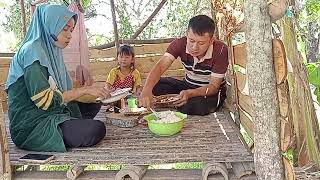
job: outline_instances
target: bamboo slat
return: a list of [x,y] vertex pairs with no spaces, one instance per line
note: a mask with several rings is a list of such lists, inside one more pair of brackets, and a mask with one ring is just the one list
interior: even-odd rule
[[241,124],[247,132],[252,139],[254,138],[254,124],[253,124],[251,116],[247,113],[240,107],[239,110],[240,116],[240,120]]
[[[136,45],[132,45],[134,49],[135,53],[135,55],[154,54],[157,54],[162,55],[166,50],[169,44],[170,43],[163,43],[161,44],[146,44]],[[90,49],[89,52],[89,56],[91,59],[104,58],[112,58],[116,57],[116,53],[117,53],[116,49],[113,47],[114,48],[104,49],[106,50]]]
[[9,69],[10,63],[12,58],[10,57],[0,57],[0,84],[5,84],[7,77],[7,76]]
[[[278,39],[274,39],[272,40],[273,50],[272,48],[273,54],[273,59],[275,66],[274,65],[276,74],[277,84],[284,82],[287,76],[288,72],[287,65],[287,61],[285,49],[282,41]],[[242,43],[244,44],[240,44],[233,47],[233,51],[235,59],[235,64],[237,64],[245,68],[247,63],[246,43]]]
[[246,67],[247,62],[246,45],[245,43],[241,44],[240,44],[233,47],[233,53],[235,58],[236,56],[235,60],[235,64],[237,64],[243,67]]
[[[96,81],[100,81],[102,78],[104,82],[105,81],[108,75],[108,74],[112,68],[117,67],[117,61],[98,61],[96,62],[92,62],[90,63],[90,67],[91,73],[95,80]],[[136,58],[135,65],[137,69],[142,74],[148,74],[154,66],[158,61],[161,56],[149,56],[151,57],[146,57]],[[180,60],[176,59],[173,63],[168,70],[169,71],[182,69],[183,67]]]
[[13,57],[15,54],[16,53],[0,53],[0,57]]
[[248,96],[243,94],[242,93],[238,91],[239,103],[239,105],[241,108],[243,110],[251,116],[253,112],[252,107],[252,101],[251,97]]
[[246,75],[241,73],[242,72],[235,72],[237,85],[237,89],[241,92],[244,88],[246,83]]
[[[125,39],[121,39],[118,41],[122,44],[157,44],[168,43],[172,42],[175,38],[167,38],[165,39],[155,39],[143,40],[131,39],[127,40]],[[107,44],[97,46],[89,47],[92,49],[105,49],[113,47],[115,44],[114,40],[113,42],[111,42]]]
[[[108,134],[99,144],[93,147],[85,148],[74,148],[65,153],[55,153],[56,159],[48,163],[57,165],[66,164],[80,165],[113,163],[122,164],[155,164],[164,163],[187,162],[235,162],[252,161],[253,157],[239,137],[239,131],[231,120],[227,119],[225,113],[219,112],[206,116],[189,116],[185,123],[184,127],[180,133],[171,137],[159,137],[151,134],[147,127],[140,125],[130,128],[121,128],[106,124]],[[18,158],[25,154],[30,152],[18,149],[9,138],[10,156],[12,165],[20,165],[25,163],[18,161]],[[96,118],[106,122],[103,108]]]

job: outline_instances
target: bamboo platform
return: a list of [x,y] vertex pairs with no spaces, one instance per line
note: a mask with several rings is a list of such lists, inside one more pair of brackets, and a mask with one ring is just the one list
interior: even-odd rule
[[[148,169],[146,173],[141,180],[198,180],[202,179],[201,173],[201,169],[182,169],[178,170],[174,169],[173,170],[167,169]],[[55,171],[56,172],[49,171],[43,172],[45,171],[35,171],[33,172],[16,172],[14,175],[14,179],[17,180],[65,180],[66,178],[65,172],[59,171],[61,172]],[[115,180],[116,175],[118,171],[112,170],[105,171],[104,169],[99,171],[87,171],[77,178],[77,180],[93,180],[91,179],[100,180]],[[216,174],[208,176],[208,180],[226,180],[223,176],[219,174]],[[253,174],[242,177],[241,180],[257,180],[255,174]],[[229,180],[238,180],[238,178],[229,170]],[[125,180],[131,180],[131,178],[125,178]]]
[[[247,145],[242,140],[239,130],[226,112],[219,112],[206,116],[189,116],[186,121],[184,127],[180,133],[171,137],[158,137],[152,134],[147,127],[143,125],[139,125],[132,128],[122,128],[108,124],[105,115],[105,109],[101,109],[96,118],[106,122],[107,134],[103,141],[93,147],[87,148],[76,148],[70,149],[65,153],[51,153],[57,157],[48,163],[52,165],[74,165],[105,164],[109,163],[120,164],[131,164],[142,165],[187,162],[246,162],[253,161],[253,156],[247,148]],[[8,132],[9,139],[10,157],[11,165],[30,165],[30,163],[21,162],[17,159],[26,154],[31,152],[19,149],[14,145]],[[8,126],[8,117],[6,120]]]

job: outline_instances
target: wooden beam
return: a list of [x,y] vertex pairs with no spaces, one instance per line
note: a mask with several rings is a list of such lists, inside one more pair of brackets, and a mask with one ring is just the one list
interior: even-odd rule
[[[150,44],[132,45],[133,49],[134,47],[135,56],[138,57],[146,56],[159,55],[163,55],[169,45],[169,43],[163,43],[159,44]],[[103,49],[105,50],[91,49],[89,51],[89,57],[90,59],[105,58],[114,58],[116,55],[116,51],[115,47],[111,47],[113,48]]]
[[119,47],[119,39],[117,25],[116,19],[115,8],[114,0],[110,0],[111,11],[112,13],[113,26],[114,30],[115,42],[116,49],[120,48]]
[[154,17],[160,10],[167,1],[168,0],[162,0],[155,10],[153,12],[141,26],[133,35],[131,38],[132,39],[136,39],[138,36],[151,21]]
[[14,53],[0,53],[0,58],[3,57],[12,57],[16,54]]
[[[171,42],[176,38],[167,38],[163,39],[156,39],[146,40],[142,40],[128,39],[130,40],[123,39],[119,40],[119,42],[129,44],[154,44],[167,43]],[[90,49],[104,49],[113,47],[115,44],[114,40],[113,42],[112,42],[102,45],[90,47]]]

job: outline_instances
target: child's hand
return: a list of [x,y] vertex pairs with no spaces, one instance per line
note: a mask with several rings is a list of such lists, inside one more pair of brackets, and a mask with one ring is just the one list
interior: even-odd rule
[[142,88],[138,87],[140,88],[137,88],[135,94],[136,96],[140,96],[142,92]]

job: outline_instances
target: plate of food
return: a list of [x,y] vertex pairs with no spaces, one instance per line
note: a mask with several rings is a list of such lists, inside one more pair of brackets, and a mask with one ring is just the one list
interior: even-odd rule
[[126,96],[130,95],[130,92],[131,88],[125,88],[121,89],[118,89],[110,93],[112,97],[104,99],[97,98],[96,101],[99,101],[105,104],[106,104],[118,101],[119,100],[126,97]]
[[127,108],[120,110],[120,112],[127,116],[135,116],[144,115],[150,113],[150,111],[146,108],[142,107],[132,108],[128,108],[127,106]]
[[179,99],[178,95],[180,94],[166,94],[168,95],[164,95],[156,96],[155,99],[155,104],[159,106],[169,106],[173,104],[175,102],[179,100]]

